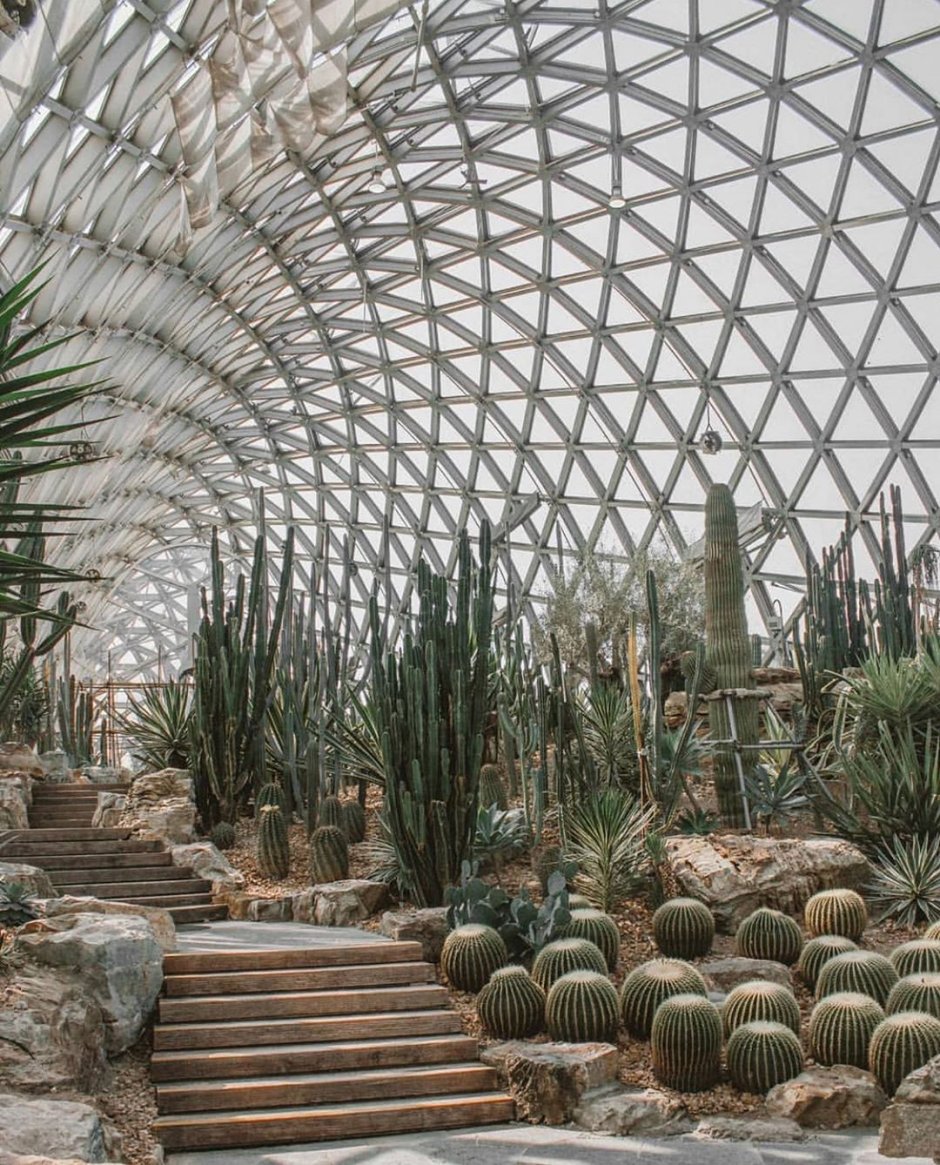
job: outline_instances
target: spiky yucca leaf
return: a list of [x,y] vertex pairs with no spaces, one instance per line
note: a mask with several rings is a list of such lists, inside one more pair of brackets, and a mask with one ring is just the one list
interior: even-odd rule
[[652,808],[643,809],[626,791],[611,787],[578,803],[564,808],[564,819],[567,855],[580,867],[577,883],[587,897],[600,909],[609,911],[617,900],[625,894],[640,875],[646,863],[645,839],[651,826],[654,812]]
[[165,685],[146,689],[141,698],[129,697],[129,713],[121,717],[121,723],[133,740],[133,754],[149,768],[157,770],[168,768],[183,769],[189,767],[190,745],[190,724],[192,701],[192,685],[171,680]]
[[915,838],[907,841],[897,837],[884,845],[874,863],[870,899],[883,918],[892,918],[905,925],[914,925],[920,922],[931,922],[940,919],[940,836]]

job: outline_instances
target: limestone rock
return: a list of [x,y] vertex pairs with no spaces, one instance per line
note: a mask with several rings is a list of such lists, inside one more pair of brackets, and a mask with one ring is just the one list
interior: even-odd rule
[[791,987],[791,978],[789,969],[786,965],[773,961],[733,956],[698,964],[698,969],[705,979],[707,985],[712,991],[727,993],[740,984],[758,979],[773,982],[787,987]]
[[706,836],[679,836],[668,838],[666,844],[669,864],[683,894],[703,901],[713,913],[718,929],[734,933],[742,920],[760,906],[768,906],[794,915],[799,913],[810,896],[820,890],[839,887],[856,888],[863,886],[871,877],[867,860],[858,848],[844,840],[831,838],[783,839],[724,834]]
[[49,918],[70,914],[96,914],[133,916],[142,918],[148,922],[156,938],[164,952],[176,951],[176,928],[170,911],[164,908],[130,903],[102,900],[92,897],[65,896],[52,898],[44,904],[44,914]]
[[12,882],[22,884],[34,896],[41,899],[55,897],[57,892],[48,874],[45,870],[24,863],[10,862],[0,862],[0,884]]
[[940,1055],[906,1077],[897,1090],[893,1101],[882,1114],[879,1153],[889,1157],[940,1157]]
[[128,795],[111,791],[100,791],[97,796],[97,804],[92,820],[93,827],[100,828],[110,828],[119,827],[123,824]]
[[92,785],[121,783],[127,775],[125,771],[118,767],[86,765],[79,770],[82,778]]
[[246,914],[246,918],[251,921],[262,922],[280,922],[291,921],[292,917],[291,897],[284,897],[275,899],[255,898],[248,903]]
[[38,755],[38,762],[47,780],[56,783],[68,781],[71,774],[71,768],[68,755],[64,750],[58,749],[44,752]]
[[30,789],[30,779],[26,774],[0,774],[0,830],[29,829],[28,811],[31,798]]
[[684,724],[688,714],[688,694],[683,691],[669,693],[664,703],[664,722],[667,728],[672,729],[680,728]]
[[[129,788],[118,824],[131,828],[135,834],[143,838],[161,840],[170,845],[185,845],[194,842],[196,835],[195,824],[197,815],[192,778],[187,770],[167,769],[135,778]],[[99,797],[99,813],[106,814]]]
[[1,742],[0,747],[0,771],[8,772],[12,771],[39,777],[43,776],[43,769],[38,756],[28,745],[18,742]]
[[98,1003],[104,1018],[104,1045],[107,1052],[116,1055],[131,1046],[141,1034],[162,985],[162,949],[146,919],[120,914],[67,914],[45,921],[45,929],[35,933],[18,933],[15,947],[40,965],[67,969],[79,977],[86,998]]
[[218,895],[221,891],[242,889],[245,883],[244,876],[232,866],[217,847],[209,841],[200,841],[189,844],[171,846],[171,854],[174,865],[182,867],[191,867],[197,877],[213,882],[213,893]]
[[887,1103],[887,1098],[873,1075],[854,1067],[838,1065],[829,1068],[812,1067],[791,1080],[775,1086],[767,1095],[766,1107],[769,1114],[794,1120],[803,1127],[829,1129],[877,1125],[882,1111]]
[[372,916],[388,902],[389,888],[386,883],[360,879],[346,879],[331,883],[319,884],[314,887],[314,921],[320,926],[349,926]]
[[83,1162],[105,1162],[118,1154],[119,1140],[111,1125],[90,1104],[44,1097],[28,1097],[10,1093],[0,1093],[0,1144],[5,1150],[16,1153],[39,1154],[54,1158],[76,1158]]
[[806,1137],[806,1133],[795,1121],[781,1117],[761,1117],[750,1114],[746,1116],[712,1115],[700,1120],[694,1131],[695,1135],[703,1138],[780,1143],[803,1141]]
[[380,924],[380,933],[396,941],[415,941],[421,943],[424,959],[430,962],[439,963],[441,950],[449,929],[446,917],[447,907],[433,907],[429,908],[389,911],[383,913]]
[[508,1041],[494,1044],[481,1050],[481,1061],[496,1068],[500,1081],[509,1091],[515,1100],[519,1117],[530,1122],[558,1125],[570,1120],[586,1092],[612,1083],[616,1079],[619,1058],[617,1049],[611,1045],[599,1043],[572,1044]]
[[637,1135],[656,1137],[682,1135],[693,1131],[694,1125],[683,1105],[676,1099],[652,1088],[639,1089],[616,1086],[598,1093],[586,1094],[572,1116],[574,1123],[585,1130],[622,1136]]
[[311,924],[315,922],[315,905],[316,893],[315,888],[311,887],[291,895],[291,916],[294,922],[298,922]]
[[[0,1165],[87,1165],[87,1163],[76,1158],[51,1158],[47,1156],[25,1155],[17,1153],[10,1153],[0,1149]],[[108,1165],[119,1165],[113,1162]]]

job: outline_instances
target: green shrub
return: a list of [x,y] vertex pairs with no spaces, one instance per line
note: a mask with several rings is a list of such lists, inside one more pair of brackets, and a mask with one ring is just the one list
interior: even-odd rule
[[775,961],[790,965],[798,961],[803,945],[803,937],[799,925],[785,913],[762,906],[742,921],[735,936],[737,954],[744,957]]
[[692,898],[679,897],[664,902],[653,914],[653,935],[657,946],[664,956],[685,959],[691,959],[705,955],[710,951],[715,933],[715,923],[712,915],[705,904]]
[[903,1079],[910,1073],[926,1064],[935,1056],[940,1055],[940,1020],[922,1012],[899,1012],[885,1018],[874,1031],[869,1048],[869,1069],[877,1078],[888,1096],[892,1096]]
[[508,955],[505,944],[499,934],[490,927],[479,924],[468,924],[451,931],[446,937],[441,954],[441,968],[450,984],[458,990],[477,993],[487,983],[493,973],[507,963]]
[[721,1012],[724,1032],[727,1037],[739,1026],[756,1021],[766,1021],[784,1025],[799,1035],[801,1018],[799,1006],[793,992],[782,985],[765,980],[755,980],[735,986],[725,999]]
[[891,961],[886,957],[871,951],[857,950],[837,955],[824,964],[817,979],[816,996],[820,999],[828,995],[841,992],[855,992],[867,995],[883,1007],[891,989],[898,980],[898,975]]
[[682,1092],[704,1091],[714,1086],[719,1080],[722,1037],[722,1025],[718,1009],[706,998],[698,994],[679,994],[665,999],[657,1009],[652,1023],[651,1046],[653,1072],[659,1083]]
[[815,988],[819,973],[823,965],[836,955],[857,949],[856,944],[851,940],[840,935],[820,935],[810,939],[804,946],[795,970],[811,990]]
[[820,1064],[826,1066],[841,1064],[867,1069],[869,1044],[873,1033],[886,1016],[882,1008],[872,997],[856,992],[839,992],[825,997],[818,1002],[811,1013],[809,1029],[809,1043],[811,1056]]
[[802,1071],[804,1064],[802,1049],[798,1036],[790,1027],[780,1023],[759,1020],[749,1022],[735,1028],[728,1039],[727,1050],[727,1067],[733,1084],[742,1091],[757,1094],[764,1094],[776,1085],[792,1079]]
[[555,981],[548,993],[546,1004],[546,1023],[551,1039],[570,1043],[589,1042],[603,1042],[616,1043],[619,1014],[617,994],[613,985],[605,975],[594,971],[575,970]]
[[506,966],[493,971],[488,982],[481,988],[477,997],[477,1010],[484,1028],[489,1035],[502,1040],[524,1039],[538,1033],[544,1027],[546,994],[521,966]]
[[546,945],[536,956],[532,968],[533,980],[547,993],[554,982],[569,972],[576,970],[589,970],[604,974],[607,970],[606,961],[602,952],[594,943],[586,939],[572,937],[558,940]]
[[807,901],[804,912],[805,925],[811,936],[840,935],[857,943],[863,935],[868,919],[867,909],[863,898],[851,889],[832,889],[816,893]]
[[630,1034],[641,1039],[649,1039],[655,1014],[661,1003],[668,998],[677,995],[697,994],[707,998],[707,989],[704,979],[694,966],[681,960],[660,958],[641,964],[627,975],[622,985],[620,999],[622,1021]]

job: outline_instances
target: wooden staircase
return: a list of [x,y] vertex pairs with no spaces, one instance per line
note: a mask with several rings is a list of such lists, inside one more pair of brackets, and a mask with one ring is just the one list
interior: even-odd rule
[[129,829],[91,827],[99,790],[122,790],[122,786],[51,785],[35,788],[30,815],[30,829],[6,831],[0,857],[44,868],[57,890],[66,895],[92,896],[100,899],[168,908],[176,923],[199,922],[228,917],[227,907],[212,904],[211,883],[198,878],[190,867],[177,867],[161,842],[135,839]]
[[151,1066],[159,1111],[153,1131],[167,1150],[249,1147],[463,1127],[509,1121],[515,1116],[512,1099],[498,1090],[494,1070],[477,1062],[477,1041],[461,1033],[460,1021],[417,942],[377,942],[345,946],[166,954],[164,996],[160,1001]]

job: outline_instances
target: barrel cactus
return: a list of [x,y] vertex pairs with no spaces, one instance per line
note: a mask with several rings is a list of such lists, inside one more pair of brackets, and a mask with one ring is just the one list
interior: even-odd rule
[[523,967],[514,965],[499,968],[492,973],[488,982],[481,989],[477,997],[477,1010],[484,1028],[488,1034],[498,1039],[510,1040],[527,1038],[538,1033],[544,1027],[546,994]]
[[657,1010],[664,1000],[673,996],[695,994],[707,998],[707,989],[704,979],[695,967],[681,960],[661,958],[652,960],[640,965],[628,974],[623,983],[620,996],[621,1014],[624,1025],[630,1034],[641,1039],[648,1039],[652,1029],[653,1020]]
[[807,901],[804,911],[805,927],[813,937],[824,935],[839,935],[857,942],[861,939],[868,921],[868,912],[863,898],[851,889],[832,889],[816,893]]
[[801,929],[794,919],[780,911],[762,907],[750,914],[740,925],[736,934],[736,948],[738,955],[750,958],[770,960],[790,965],[798,961],[803,945],[803,937]]
[[824,964],[837,955],[858,949],[853,941],[840,935],[821,935],[810,939],[804,946],[796,969],[798,974],[810,989],[814,989],[821,969]]
[[732,989],[725,1000],[721,1012],[725,1036],[729,1036],[738,1026],[757,1021],[766,1021],[784,1025],[799,1035],[801,1017],[798,1003],[791,990],[781,985],[767,980],[755,980],[740,984]]
[[856,992],[840,992],[825,997],[817,1003],[811,1014],[809,1028],[809,1046],[812,1057],[820,1064],[826,1066],[841,1064],[867,1069],[869,1044],[873,1033],[886,1016],[882,1008],[872,997]]
[[279,807],[287,820],[287,804],[284,788],[276,781],[272,781],[261,786],[255,796],[255,806],[256,812],[267,805],[275,805]]
[[213,826],[210,832],[210,841],[221,851],[231,849],[236,843],[236,832],[234,827],[230,822],[220,821]]
[[450,984],[458,990],[477,993],[485,985],[496,970],[505,966],[508,960],[508,952],[504,941],[496,929],[480,924],[471,923],[456,928],[449,933],[443,945],[440,962],[443,971]]
[[705,904],[695,899],[680,897],[665,901],[655,912],[652,919],[654,939],[663,956],[684,959],[691,959],[705,955],[710,951],[715,931],[714,918]]
[[940,973],[919,973],[903,977],[892,988],[888,998],[885,1010],[889,1015],[905,1011],[919,1011],[940,1019]]
[[330,826],[345,830],[345,818],[343,802],[338,796],[329,795],[320,802],[317,814],[317,827]]
[[891,952],[890,959],[900,977],[918,973],[940,973],[940,940],[918,939],[900,945]]
[[764,1094],[776,1085],[792,1079],[802,1071],[804,1064],[803,1053],[798,1035],[787,1025],[770,1021],[756,1020],[736,1027],[728,1040],[726,1053],[728,1072],[734,1085],[744,1092]]
[[257,853],[259,865],[264,873],[272,879],[279,880],[288,876],[290,862],[288,830],[285,817],[280,806],[276,804],[266,804],[260,806],[257,811],[259,823],[258,832]]
[[617,991],[606,975],[594,971],[576,970],[562,976],[550,988],[546,1002],[546,1023],[551,1039],[567,1042],[603,1042],[616,1043],[619,1014]]
[[546,992],[562,976],[576,970],[589,970],[599,973],[606,973],[607,965],[602,952],[595,944],[586,939],[574,938],[563,938],[547,944],[536,956],[532,968],[532,976],[536,983]]
[[931,1015],[919,1012],[900,1012],[885,1018],[874,1031],[869,1048],[869,1070],[876,1076],[887,1095],[892,1096],[903,1079],[910,1073],[926,1064],[934,1057],[940,1055],[940,1021]]
[[926,939],[940,940],[940,919],[930,925],[924,933],[923,937]]
[[571,911],[571,917],[564,929],[564,936],[583,938],[595,944],[602,952],[605,958],[607,969],[613,971],[617,965],[620,947],[620,934],[616,923],[609,915],[592,908],[582,908]]
[[890,991],[899,977],[891,961],[886,957],[871,951],[857,950],[837,955],[824,964],[818,975],[815,992],[818,999],[837,992],[857,992],[868,996],[884,1007]]
[[719,1080],[722,1037],[722,1025],[718,1009],[704,996],[697,994],[679,994],[663,1000],[652,1021],[651,1046],[653,1073],[661,1083],[682,1092],[704,1091],[715,1085]]
[[356,844],[365,840],[366,834],[366,815],[363,807],[357,799],[342,801],[342,825],[350,843]]
[[478,797],[479,805],[485,808],[495,804],[499,810],[506,810],[508,806],[508,798],[500,767],[495,764],[485,764],[481,767],[479,776]]
[[323,825],[314,830],[310,844],[311,866],[311,877],[314,884],[324,884],[342,880],[348,877],[348,844],[345,832],[337,826]]
[[589,899],[583,895],[575,893],[570,893],[568,898],[569,908],[569,912],[578,909],[589,909],[594,907]]

